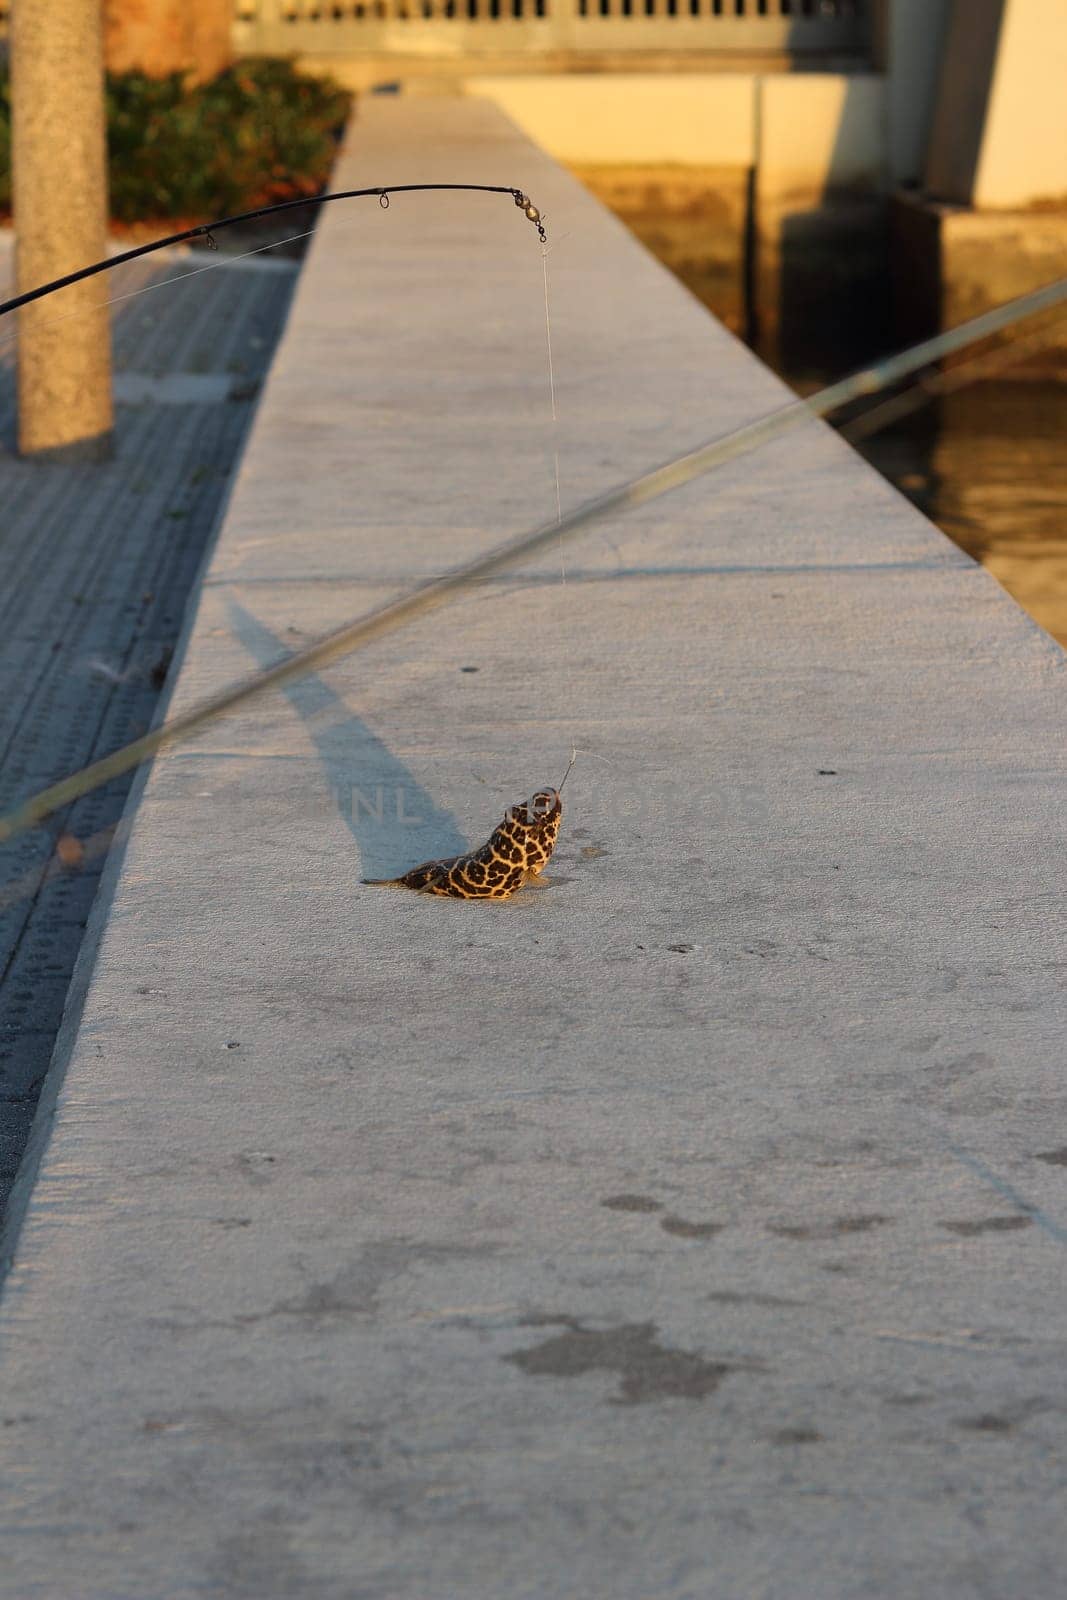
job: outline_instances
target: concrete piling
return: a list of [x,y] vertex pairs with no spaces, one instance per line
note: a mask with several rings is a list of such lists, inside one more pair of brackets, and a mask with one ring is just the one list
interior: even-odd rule
[[[101,17],[98,0],[18,0],[11,22],[14,211],[17,231],[17,289],[22,292],[104,256],[107,246],[107,184]],[[101,305],[107,295],[99,283],[90,280],[22,310],[19,316],[18,389],[18,447],[23,454],[53,453],[99,459],[109,454],[113,414],[111,391],[109,317]]]

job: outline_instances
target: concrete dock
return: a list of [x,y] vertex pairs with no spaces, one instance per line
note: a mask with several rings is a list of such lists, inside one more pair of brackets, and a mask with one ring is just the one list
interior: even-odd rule
[[[13,1260],[0,1307],[3,1600],[191,1600],[195,1596],[339,1600],[1058,1600],[1063,1588],[1067,1384],[1067,1180],[1064,652],[822,424],[815,424],[565,547],[498,581],[157,760],[97,909],[8,1227]],[[173,711],[555,512],[541,252],[529,223],[501,196],[402,196],[327,211],[311,248],[186,641]],[[363,103],[334,186],[440,180],[520,185],[547,214],[561,496],[565,507],[780,405],[787,391],[562,171],[485,103],[401,99]],[[549,885],[498,904],[430,899],[360,883],[484,839],[507,805],[559,777],[578,745]]]

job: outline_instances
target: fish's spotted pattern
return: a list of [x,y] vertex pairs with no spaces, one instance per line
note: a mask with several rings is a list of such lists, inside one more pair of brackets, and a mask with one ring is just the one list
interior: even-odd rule
[[394,879],[362,880],[370,884],[403,886],[422,893],[459,898],[507,898],[529,879],[538,876],[550,858],[558,836],[563,806],[557,789],[545,789],[508,809],[502,822],[479,850],[451,858],[427,861]]

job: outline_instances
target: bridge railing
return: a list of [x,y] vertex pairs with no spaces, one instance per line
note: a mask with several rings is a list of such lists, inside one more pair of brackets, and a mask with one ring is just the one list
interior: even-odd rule
[[405,53],[504,50],[521,52],[697,49],[739,55],[782,54],[866,53],[870,50],[872,0],[236,0],[236,39],[243,52],[347,54],[364,50]]
[[[345,55],[365,51],[417,54],[499,51],[536,54],[557,51],[644,51],[697,49],[726,55],[803,57],[830,54],[869,55],[872,48],[872,13],[879,0],[234,0],[234,37],[240,53]],[[6,37],[12,0],[0,0],[0,42]]]

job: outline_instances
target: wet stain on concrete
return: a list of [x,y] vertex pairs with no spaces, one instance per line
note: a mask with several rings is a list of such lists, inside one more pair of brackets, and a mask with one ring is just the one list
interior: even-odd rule
[[770,1225],[768,1230],[780,1237],[802,1241],[830,1240],[853,1234],[862,1234],[889,1223],[892,1219],[880,1214],[872,1214],[838,1218],[819,1223]]
[[660,1225],[663,1231],[678,1237],[699,1240],[710,1239],[722,1231],[725,1224],[710,1222],[691,1222],[673,1214],[669,1214],[661,1220]]
[[[205,1553],[206,1571],[201,1571],[199,1558],[194,1569],[204,1592],[225,1595],[236,1600],[266,1600],[270,1597],[298,1594],[316,1600],[322,1600],[327,1591],[305,1562],[300,1546],[299,1530],[294,1530],[280,1512],[255,1514],[244,1527],[223,1537],[210,1553]],[[350,1590],[354,1600],[368,1591]]]
[[275,1175],[272,1171],[277,1159],[274,1154],[262,1151],[249,1151],[236,1156],[236,1165],[241,1176],[253,1187],[261,1187],[271,1182]]
[[963,1237],[973,1237],[992,1232],[1012,1232],[1024,1229],[1032,1225],[1032,1218],[1024,1215],[1008,1215],[961,1221],[942,1221],[942,1227]]
[[990,1411],[955,1419],[955,1427],[968,1432],[997,1436],[1012,1435],[1023,1424],[1033,1417],[1049,1410],[1052,1403],[1041,1395],[1020,1399],[1010,1404],[1001,1412]]
[[[914,1094],[920,1105],[951,1114],[980,1117],[992,1115],[1009,1107],[1010,1101],[1004,1091],[997,1063],[987,1052],[971,1052],[966,1055],[935,1063],[925,1068],[915,1083]],[[952,993],[958,986],[959,974],[951,973],[944,983],[930,993]]]
[[750,1293],[727,1290],[711,1291],[706,1297],[711,1302],[726,1305],[753,1305],[767,1307],[801,1306],[807,1304],[805,1300],[755,1292]]
[[564,1330],[540,1344],[502,1357],[532,1377],[572,1378],[596,1371],[614,1372],[619,1378],[619,1390],[611,1399],[614,1404],[633,1405],[669,1399],[702,1400],[713,1394],[728,1375],[741,1370],[764,1370],[755,1364],[709,1361],[694,1352],[669,1348],[658,1342],[655,1323],[626,1324],[603,1330],[589,1329],[573,1316],[537,1317],[523,1319],[526,1326],[558,1325]]
[[1038,1153],[1035,1158],[1048,1164],[1060,1166],[1067,1166],[1067,1145],[1054,1150]]
[[901,1048],[909,1054],[925,1054],[939,1042],[941,1035],[935,1033],[918,1035],[911,1040],[904,1043]]
[[393,1281],[421,1265],[434,1266],[493,1254],[496,1247],[489,1245],[482,1247],[430,1245],[400,1239],[367,1245],[354,1259],[329,1279],[312,1282],[303,1292],[277,1302],[265,1311],[248,1313],[236,1319],[239,1325],[254,1324],[272,1317],[294,1317],[315,1322],[339,1316],[369,1317],[379,1312],[381,1294]]
[[967,1431],[991,1434],[1009,1434],[1015,1431],[1016,1421],[1011,1418],[990,1413],[984,1413],[971,1418],[958,1419],[956,1426]]
[[631,1193],[623,1193],[605,1198],[600,1202],[603,1207],[612,1210],[636,1213],[650,1213],[657,1212],[663,1209],[662,1203],[648,1196]]

